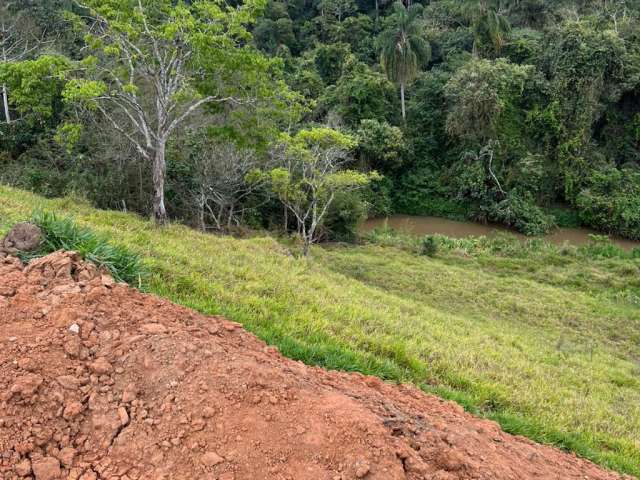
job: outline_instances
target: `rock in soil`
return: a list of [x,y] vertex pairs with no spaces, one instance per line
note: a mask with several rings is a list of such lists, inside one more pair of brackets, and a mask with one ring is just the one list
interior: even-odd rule
[[208,317],[105,279],[95,267],[81,262],[73,252],[58,252],[24,267],[15,257],[0,259],[0,376],[0,479],[73,480],[188,480],[337,480],[565,479],[616,479],[623,478],[567,453],[504,433],[496,423],[469,416],[457,405],[423,393],[410,385],[391,385],[372,377],[322,370],[285,358],[239,326],[222,318]]
[[36,225],[29,223],[20,223],[15,225],[7,235],[0,242],[0,258],[6,257],[10,254],[14,254],[20,251],[27,252],[37,250],[42,243],[43,239],[43,235],[41,229]]

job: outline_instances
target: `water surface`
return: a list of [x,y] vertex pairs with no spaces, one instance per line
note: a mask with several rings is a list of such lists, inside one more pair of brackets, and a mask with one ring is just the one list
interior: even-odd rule
[[[367,231],[382,227],[386,224],[390,228],[419,236],[431,234],[439,234],[454,238],[464,238],[472,236],[493,236],[501,232],[510,233],[523,240],[532,238],[500,225],[457,221],[431,216],[412,216],[399,214],[384,218],[369,219],[363,223],[362,230]],[[588,243],[590,234],[603,234],[587,228],[557,228],[542,238],[558,246],[567,243],[578,246]],[[609,236],[612,242],[626,250],[630,250],[636,247],[640,247],[640,242],[625,239],[613,236]]]

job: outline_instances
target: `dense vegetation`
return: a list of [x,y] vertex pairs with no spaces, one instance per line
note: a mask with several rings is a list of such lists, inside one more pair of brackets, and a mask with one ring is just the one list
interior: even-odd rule
[[[158,231],[152,223],[130,214],[97,210],[76,199],[46,200],[25,192],[0,186],[0,234],[38,209],[73,217],[80,225],[142,257],[148,274],[145,286],[153,292],[206,313],[223,314],[238,321],[289,356],[328,367],[365,372],[391,380],[411,381],[428,391],[456,400],[473,412],[498,420],[506,430],[567,448],[611,468],[640,476],[640,392],[639,347],[640,261],[602,241],[583,247],[553,247],[537,239],[525,244],[509,238],[464,240],[436,239],[438,251],[432,257],[421,255],[419,242],[387,232],[377,232],[364,245],[313,247],[313,263],[289,254],[290,245],[262,235],[247,239],[206,235],[177,224]],[[44,230],[59,239],[59,229],[49,221]]]
[[[566,219],[632,238],[640,238],[640,4],[621,0],[432,0],[405,5],[384,0],[253,0],[230,5],[208,0],[178,2],[14,0],[4,3],[0,83],[6,96],[0,118],[0,181],[54,196],[72,193],[90,199],[95,205],[153,214],[162,222],[169,216],[203,228],[225,228],[246,224],[301,232],[301,226],[282,199],[298,199],[295,210],[301,211],[313,203],[300,170],[299,149],[286,146],[299,130],[331,127],[346,136],[347,150],[333,153],[332,173],[347,170],[350,188],[340,192],[340,182],[329,182],[331,195],[322,189],[314,200],[327,209],[313,236],[349,239],[359,218],[393,212],[437,215],[501,222],[529,234],[540,234]],[[304,184],[305,200],[268,181],[270,170],[289,167],[291,189]],[[248,182],[249,172],[260,169],[262,182]],[[357,173],[379,172],[365,182]]]
[[[48,249],[74,245],[99,263],[124,266],[124,279],[134,282],[143,257],[150,290],[202,311],[229,315],[293,357],[312,363],[410,381],[499,421],[506,429],[571,449],[604,465],[640,476],[638,336],[640,293],[638,252],[624,253],[600,239],[586,248],[552,247],[537,240],[522,244],[509,239],[455,241],[438,237],[409,239],[387,231],[372,233],[363,244],[311,247],[319,240],[356,240],[357,223],[368,215],[425,214],[503,223],[529,235],[543,234],[557,224],[582,225],[640,240],[640,3],[629,0],[437,0],[396,2],[368,0],[12,0],[0,4],[0,182],[22,190],[0,186],[0,231],[29,216],[35,207],[77,217],[81,227],[45,214],[37,220],[48,233]],[[207,231],[277,231],[282,239],[205,236],[179,223]],[[300,238],[304,253],[313,252],[314,263],[290,255],[291,237]],[[46,201],[23,190],[66,199]]]

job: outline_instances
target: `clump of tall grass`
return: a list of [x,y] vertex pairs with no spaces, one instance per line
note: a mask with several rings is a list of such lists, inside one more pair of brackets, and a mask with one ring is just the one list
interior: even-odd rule
[[40,248],[34,252],[22,253],[21,258],[26,261],[60,250],[76,251],[83,259],[93,263],[100,268],[106,269],[116,281],[130,284],[140,288],[146,273],[141,258],[124,247],[112,244],[89,229],[79,227],[72,219],[59,217],[52,213],[37,211],[32,214],[31,221],[42,230],[44,239]]

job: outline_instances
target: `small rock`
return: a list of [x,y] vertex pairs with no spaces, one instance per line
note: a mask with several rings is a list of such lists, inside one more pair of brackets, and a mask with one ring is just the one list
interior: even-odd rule
[[129,383],[125,388],[122,395],[122,401],[123,403],[127,403],[131,402],[137,398],[137,388],[135,384],[131,383]]
[[65,352],[69,357],[74,358],[78,357],[82,346],[80,337],[74,336],[66,341],[63,348]]
[[202,417],[207,419],[215,416],[215,409],[214,409],[211,407],[207,406],[202,409]]
[[67,420],[71,420],[76,417],[83,412],[84,408],[83,404],[79,402],[75,401],[67,404],[65,407],[63,414],[63,418]]
[[78,389],[81,383],[79,379],[71,375],[64,375],[66,376],[61,376],[56,379],[59,384],[64,388],[70,390]]
[[32,467],[36,480],[54,480],[60,478],[61,473],[60,464],[59,460],[55,458],[51,457],[45,457],[38,460],[34,461]]
[[201,463],[207,467],[211,467],[219,464],[224,462],[224,458],[223,458],[215,452],[206,452],[201,458]]
[[129,423],[130,419],[127,410],[123,407],[119,407],[118,410],[118,415],[120,422],[121,426],[125,426]]
[[34,395],[40,386],[43,382],[43,378],[39,375],[33,374],[29,374],[22,377],[19,377],[11,388],[9,396],[10,398],[14,395],[19,395],[24,398],[28,398]]
[[19,476],[24,477],[30,474],[32,470],[31,465],[31,463],[29,459],[24,459],[18,463],[15,467],[15,473]]
[[157,334],[162,334],[167,332],[167,328],[163,325],[158,323],[148,323],[140,326],[139,329],[141,333],[152,335]]
[[370,471],[370,465],[366,462],[361,462],[356,468],[355,474],[356,478],[364,478]]
[[64,467],[69,468],[73,466],[73,462],[76,454],[76,450],[69,447],[64,447],[58,455],[58,458]]
[[80,326],[76,323],[74,323],[69,327],[69,331],[75,334],[79,334],[80,330]]
[[227,331],[232,332],[236,330],[236,325],[230,322],[223,322],[223,328]]
[[101,357],[89,365],[90,370],[97,374],[104,374],[109,373],[112,369],[112,365],[103,357]]

